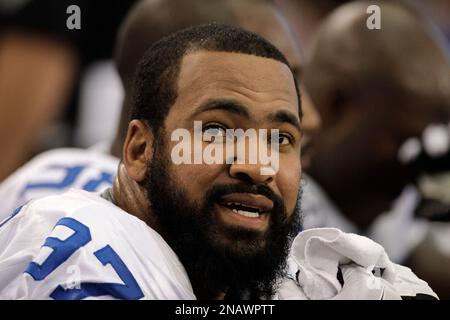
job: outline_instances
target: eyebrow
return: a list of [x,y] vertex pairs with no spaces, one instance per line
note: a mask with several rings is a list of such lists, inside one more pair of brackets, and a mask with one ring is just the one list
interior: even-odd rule
[[248,119],[250,118],[249,112],[245,106],[239,102],[231,99],[216,99],[214,100],[209,100],[207,101],[199,107],[192,113],[191,118],[196,116],[201,113],[208,111],[217,110],[222,110],[228,112],[233,113]]
[[[215,110],[221,110],[239,115],[247,119],[250,119],[250,115],[246,106],[239,102],[235,100],[231,99],[216,99],[212,100],[208,100],[199,107],[191,114],[191,118],[192,118],[203,112]],[[271,122],[282,123],[286,123],[290,124],[296,128],[299,132],[303,132],[302,127],[297,117],[292,113],[288,111],[280,110],[267,116],[267,120]]]
[[282,123],[286,123],[290,124],[296,128],[301,134],[303,131],[302,127],[297,117],[292,113],[287,111],[281,110],[267,116],[267,119],[272,122]]

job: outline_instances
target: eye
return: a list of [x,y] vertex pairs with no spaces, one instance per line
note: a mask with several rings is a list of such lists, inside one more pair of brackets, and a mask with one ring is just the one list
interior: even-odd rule
[[282,145],[287,145],[292,143],[292,138],[288,135],[284,134],[280,134],[279,137],[279,144]]
[[293,145],[293,140],[292,136],[286,133],[280,133],[277,135],[275,135],[271,137],[271,143],[273,144],[277,144],[281,146]]
[[218,123],[212,123],[205,125],[203,128],[203,141],[210,142],[215,142],[224,141],[226,136],[226,127]]

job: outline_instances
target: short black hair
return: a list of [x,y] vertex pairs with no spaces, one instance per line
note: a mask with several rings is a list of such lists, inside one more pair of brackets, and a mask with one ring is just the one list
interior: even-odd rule
[[[154,132],[158,132],[162,126],[171,106],[175,103],[177,96],[177,89],[176,85],[182,59],[187,54],[199,50],[239,53],[247,54],[276,60],[290,67],[285,57],[275,46],[256,34],[236,27],[223,24],[209,23],[184,29],[160,40],[150,47],[139,62],[134,79],[131,112],[131,119],[144,119]],[[297,94],[299,109],[301,108],[299,88],[293,75]]]

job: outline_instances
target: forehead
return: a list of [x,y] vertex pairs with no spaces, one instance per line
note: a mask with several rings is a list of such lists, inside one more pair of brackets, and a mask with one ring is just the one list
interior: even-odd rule
[[239,100],[248,106],[259,105],[262,112],[263,106],[269,106],[273,109],[280,105],[298,114],[298,103],[294,80],[290,69],[284,64],[275,60],[246,54],[210,51],[197,51],[186,55],[182,60],[177,85],[178,96],[176,104],[181,102],[185,111],[189,108],[202,100],[218,98],[231,98]]

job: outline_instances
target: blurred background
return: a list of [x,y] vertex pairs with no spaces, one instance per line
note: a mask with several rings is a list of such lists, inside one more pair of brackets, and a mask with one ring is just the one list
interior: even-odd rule
[[[176,26],[184,27],[199,20],[192,18],[194,13],[206,21],[233,22],[265,37],[274,44],[283,46],[289,36],[299,53],[298,61],[288,56],[289,62],[295,65],[302,89],[305,135],[302,159],[305,174],[303,208],[303,228],[332,227],[368,236],[382,244],[393,261],[409,266],[443,298],[450,297],[450,0],[339,1],[335,0],[261,0],[229,1],[231,18],[223,16],[224,1],[215,0],[139,0],[149,2],[148,27],[140,31],[155,37],[162,37]],[[0,183],[42,151],[63,147],[86,148],[99,144],[110,145],[117,133],[125,89],[116,69],[117,49],[115,45],[119,29],[130,8],[140,1],[66,0],[0,0]],[[289,31],[288,36],[271,21],[262,8],[269,8]],[[280,48],[288,57],[287,50]]]

